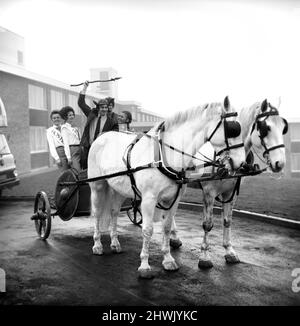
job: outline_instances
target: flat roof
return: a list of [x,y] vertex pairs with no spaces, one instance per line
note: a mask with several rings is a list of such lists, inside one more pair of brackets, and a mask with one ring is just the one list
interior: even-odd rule
[[0,71],[1,71],[21,77],[28,79],[34,80],[40,82],[54,86],[68,90],[78,92],[75,88],[72,88],[68,85],[64,83],[54,79],[41,75],[38,74],[30,71],[21,66],[8,64],[1,61],[0,62]]
[[[57,80],[35,73],[28,70],[21,66],[13,65],[5,63],[0,60],[0,71],[28,79],[43,83],[49,85],[67,90],[73,92],[79,93],[81,86],[76,87],[72,87],[67,84]],[[140,108],[141,104],[135,101],[122,101],[117,100],[116,103],[126,105],[135,105],[139,107],[142,113],[150,114],[158,117],[162,117],[157,114],[148,110]],[[100,98],[98,93],[88,92],[86,94],[95,98]]]
[[17,34],[17,33],[10,30],[4,27],[0,26],[0,32],[9,32],[7,33],[13,34],[23,39],[25,38],[21,35],[19,34]]

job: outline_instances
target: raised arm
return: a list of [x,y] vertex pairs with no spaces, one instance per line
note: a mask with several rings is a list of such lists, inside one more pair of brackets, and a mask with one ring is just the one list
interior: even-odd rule
[[85,115],[86,116],[88,116],[91,111],[91,108],[86,104],[85,99],[86,90],[89,84],[89,83],[87,80],[84,84],[83,88],[79,95],[78,101],[78,105],[82,111]]

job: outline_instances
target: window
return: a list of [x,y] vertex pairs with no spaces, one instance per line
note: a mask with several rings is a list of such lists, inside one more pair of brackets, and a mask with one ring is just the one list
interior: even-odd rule
[[136,111],[133,107],[131,110],[132,115],[132,119],[135,120],[136,120],[136,115],[137,117]]
[[43,110],[47,110],[46,107],[46,102],[44,89],[41,87],[40,87],[33,85],[28,85],[29,101],[29,108],[32,109]]
[[48,150],[46,134],[46,127],[32,127],[31,125],[30,130],[30,152],[32,153],[47,152]]
[[64,105],[63,99],[63,95],[62,92],[58,91],[51,90],[51,110],[60,110]]
[[[110,89],[110,85],[109,84],[111,83],[107,82],[101,82],[99,86],[101,91],[106,91]],[[106,71],[101,71],[99,75],[101,76],[99,76],[100,78],[98,79],[103,80],[107,80],[109,79],[108,72]]]
[[18,50],[17,52],[18,62],[19,65],[23,65],[24,63],[23,56],[23,52]]
[[79,108],[77,103],[78,101],[78,97],[74,95],[70,94],[69,95],[69,102],[68,100],[69,106],[71,106],[74,110],[76,115],[77,114],[81,114],[81,112],[80,108]]
[[291,171],[294,172],[300,172],[300,153],[292,153],[291,156]]
[[7,127],[7,118],[4,104],[1,99],[0,97],[0,127]]
[[9,154],[10,154],[10,150],[9,148],[4,134],[0,134],[0,155]]
[[291,137],[291,141],[300,141],[300,123],[292,123],[294,124],[290,124]]

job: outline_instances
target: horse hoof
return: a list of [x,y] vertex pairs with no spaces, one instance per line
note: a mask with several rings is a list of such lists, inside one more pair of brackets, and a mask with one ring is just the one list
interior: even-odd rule
[[94,255],[103,255],[103,248],[102,247],[98,247],[94,246],[92,249]]
[[138,270],[139,278],[144,279],[150,279],[154,278],[154,274],[152,270],[150,269],[140,269]]
[[179,239],[170,239],[170,246],[174,249],[178,249],[181,245],[182,247],[182,241]]
[[226,263],[231,264],[235,264],[240,263],[240,260],[237,255],[231,254],[226,254],[225,257]]
[[113,253],[117,253],[117,254],[122,252],[122,250],[120,246],[111,246],[111,250]]
[[213,264],[211,260],[202,260],[200,259],[198,263],[198,267],[201,269],[209,269],[213,267]]
[[162,263],[164,270],[169,271],[176,271],[180,268],[179,267],[175,261],[170,261],[168,262],[164,262]]

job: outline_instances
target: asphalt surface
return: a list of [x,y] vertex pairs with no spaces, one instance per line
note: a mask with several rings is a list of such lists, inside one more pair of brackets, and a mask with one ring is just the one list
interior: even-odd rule
[[214,264],[212,269],[204,271],[198,269],[198,252],[202,238],[202,222],[196,212],[178,211],[177,222],[183,246],[177,251],[172,250],[172,254],[181,267],[177,272],[165,272],[161,266],[162,258],[160,249],[161,235],[159,222],[155,224],[155,230],[150,252],[150,264],[156,272],[156,278],[149,280],[138,279],[137,270],[140,263],[139,255],[142,243],[141,229],[131,223],[124,212],[119,220],[120,242],[124,252],[117,254],[111,253],[109,246],[109,235],[104,236],[103,241],[105,253],[103,256],[94,256],[91,250],[93,243],[93,220],[88,217],[76,217],[66,223],[55,217],[53,221],[51,234],[47,241],[38,240],[33,223],[30,219],[33,212],[33,203],[29,202],[0,202],[0,267],[6,271],[6,292],[0,294],[0,305],[93,305],[108,306],[161,306],[172,305],[179,306],[226,305],[300,305],[300,292],[296,293],[292,292],[292,270],[300,267],[300,231],[246,219],[235,218],[233,230],[233,245],[241,260],[241,264],[229,265],[225,263],[222,241],[222,224],[220,219],[216,219],[210,238],[212,256]]

